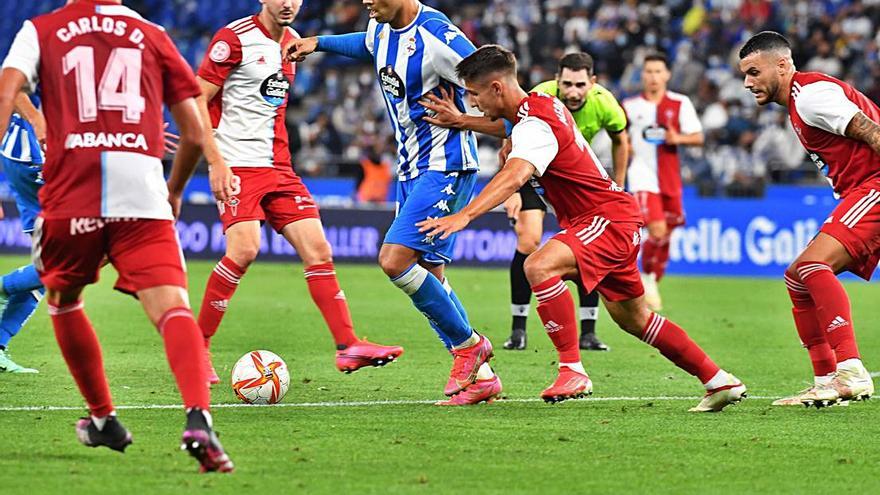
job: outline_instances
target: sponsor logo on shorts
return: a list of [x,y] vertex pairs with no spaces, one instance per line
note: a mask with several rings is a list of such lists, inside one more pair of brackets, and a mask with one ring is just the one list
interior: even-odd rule
[[111,223],[132,221],[136,218],[124,217],[106,218],[86,217],[70,218],[70,236],[92,233],[102,229],[106,225]]

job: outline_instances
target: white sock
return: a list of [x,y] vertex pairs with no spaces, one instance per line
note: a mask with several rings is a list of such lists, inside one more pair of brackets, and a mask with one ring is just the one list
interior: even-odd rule
[[859,358],[853,358],[837,363],[836,369],[841,370],[839,369],[856,370],[860,370],[865,367],[862,362]]
[[729,379],[729,374],[721,368],[708,382],[704,383],[705,390],[712,390],[728,385]]
[[584,375],[588,375],[584,368],[581,361],[574,363],[565,363],[559,362],[559,368],[567,367],[573,371],[577,372]]
[[830,374],[823,376],[814,376],[814,385],[819,386],[825,386],[831,383],[832,379],[834,378],[834,374]]
[[475,345],[480,342],[480,336],[476,332],[472,332],[472,335],[466,340],[460,344],[452,347],[453,349],[458,350],[467,348]]
[[92,421],[96,428],[100,431],[102,431],[104,427],[109,416],[116,416],[116,412],[112,411],[109,415],[102,417],[91,416]]
[[484,362],[478,370],[477,375],[477,380],[485,380],[492,379],[495,375],[493,371],[489,365],[488,362]]
[[579,307],[579,320],[591,320],[595,321],[598,320],[599,308],[597,307]]

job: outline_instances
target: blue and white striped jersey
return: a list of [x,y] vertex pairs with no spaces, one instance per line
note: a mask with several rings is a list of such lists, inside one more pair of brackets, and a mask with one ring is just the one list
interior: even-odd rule
[[439,95],[439,85],[454,90],[456,104],[460,110],[466,111],[463,86],[456,76],[455,68],[458,63],[477,49],[458,28],[442,13],[428,6],[420,5],[419,14],[410,25],[400,29],[394,29],[388,24],[371,20],[367,29],[365,43],[374,60],[374,64],[398,145],[398,180],[414,179],[421,172],[428,170],[449,172],[479,169],[476,139],[473,132],[436,127],[421,120],[427,111],[419,102],[423,95],[432,92]]
[[[30,164],[41,165],[44,163],[44,156],[31,124],[18,114],[12,114],[7,132],[0,144],[0,154],[9,159]],[[33,94],[31,100],[37,108],[41,107],[39,97]]]

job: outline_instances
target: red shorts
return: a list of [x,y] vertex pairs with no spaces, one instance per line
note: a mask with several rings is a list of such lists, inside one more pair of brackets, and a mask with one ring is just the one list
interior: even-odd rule
[[853,260],[848,270],[866,280],[870,279],[880,260],[880,192],[880,180],[875,179],[853,190],[842,199],[822,226],[820,230],[840,242],[844,247]]
[[299,220],[310,218],[320,218],[317,207],[310,193],[299,177],[290,168],[242,167],[232,167],[233,172],[239,179],[239,186],[236,194],[225,203],[217,202],[224,231],[234,224],[245,221],[268,221],[275,231],[280,232],[283,227]]
[[671,229],[685,224],[685,216],[680,195],[670,195],[662,193],[655,193],[644,191],[635,191],[634,195],[638,203],[646,224],[659,221],[665,221],[670,230]]
[[36,222],[33,237],[33,259],[43,284],[49,289],[64,291],[94,283],[99,279],[99,273],[106,257],[119,274],[115,288],[126,293],[133,294],[141,290],[164,285],[187,288],[187,281],[185,263],[173,222],[169,220],[92,218],[46,219],[39,217]]
[[630,300],[643,295],[644,290],[636,260],[640,248],[639,224],[631,222],[615,223],[595,216],[592,220],[573,226],[556,234],[553,238],[566,244],[573,252],[577,262],[578,270],[583,287],[589,292],[596,289],[608,300],[613,302]]

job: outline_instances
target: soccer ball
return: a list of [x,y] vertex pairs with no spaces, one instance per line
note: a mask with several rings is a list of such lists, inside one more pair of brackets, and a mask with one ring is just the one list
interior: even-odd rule
[[238,398],[247,404],[273,404],[279,402],[288,391],[290,380],[289,372],[286,363],[277,355],[267,350],[254,350],[241,357],[234,366],[232,374],[232,388]]

